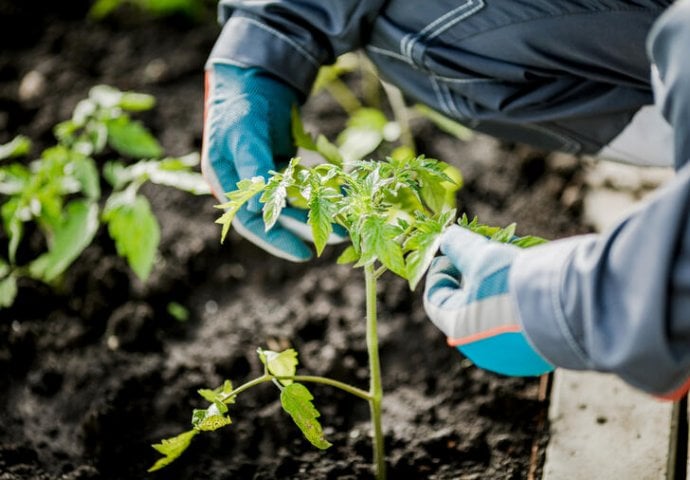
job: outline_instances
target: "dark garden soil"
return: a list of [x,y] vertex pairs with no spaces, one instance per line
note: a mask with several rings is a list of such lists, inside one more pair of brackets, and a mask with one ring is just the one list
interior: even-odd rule
[[[277,349],[292,346],[300,352],[302,372],[330,376],[367,387],[363,313],[364,301],[362,271],[332,265],[338,249],[309,264],[292,264],[270,257],[233,233],[222,247],[211,197],[196,198],[161,187],[145,188],[162,226],[161,256],[148,283],[142,284],[129,272],[104,231],[68,272],[57,291],[23,280],[15,307],[0,312],[0,479],[200,479],[369,478],[371,456],[367,404],[327,387],[312,386],[327,437],[335,445],[325,453],[312,448],[280,408],[275,387],[267,384],[243,394],[230,412],[235,423],[226,429],[197,437],[189,451],[169,468],[152,475],[145,471],[158,456],[148,445],[188,428],[191,410],[205,406],[195,389],[219,385],[227,377],[237,384],[262,373],[255,351],[257,345]],[[219,29],[212,20],[196,24],[183,19],[153,20],[129,13],[101,23],[84,21],[84,2],[0,1],[0,144],[23,132],[47,147],[52,141],[51,125],[67,117],[92,85],[103,83],[154,94],[159,101],[155,110],[142,116],[172,155],[199,150],[202,124],[203,64]],[[447,344],[442,335],[424,316],[419,291],[411,293],[402,280],[384,275],[380,285],[380,336],[385,395],[385,426],[390,478],[477,479],[528,479],[533,451],[546,442],[545,413],[548,401],[539,398],[539,380],[505,378],[478,370]],[[467,182],[459,197],[462,209],[490,224],[518,222],[519,231],[554,238],[587,231],[580,218],[582,180],[578,163],[570,157],[544,154],[521,146],[500,144],[483,136],[464,144],[417,120],[414,125],[421,152],[459,165]],[[313,99],[304,113],[308,124],[332,132],[343,115],[329,97]],[[171,301],[182,303],[192,314],[185,323],[174,319],[166,310]],[[7,248],[3,233],[0,248]]]

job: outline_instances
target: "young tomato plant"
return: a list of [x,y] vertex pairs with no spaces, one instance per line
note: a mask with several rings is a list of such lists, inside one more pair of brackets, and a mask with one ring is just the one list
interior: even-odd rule
[[342,150],[321,136],[315,140],[305,133],[296,114],[293,132],[299,146],[319,152],[329,162],[308,168],[302,165],[299,158],[293,158],[283,172],[273,172],[269,180],[259,177],[239,181],[236,190],[228,194],[229,201],[219,207],[226,211],[220,219],[224,239],[238,210],[252,197],[260,195],[266,229],[275,225],[289,197],[308,208],[308,219],[317,254],[322,253],[335,223],[348,230],[351,243],[338,258],[338,263],[351,263],[364,269],[366,296],[366,332],[370,371],[370,383],[368,392],[327,378],[295,375],[296,353],[291,350],[279,353],[260,351],[259,355],[266,366],[264,375],[236,389],[228,382],[214,391],[203,390],[202,396],[213,403],[206,410],[193,413],[191,430],[154,446],[164,457],[153,466],[153,470],[163,467],[179,456],[194,436],[203,431],[215,429],[230,424],[227,405],[233,403],[238,395],[248,388],[273,380],[280,390],[281,403],[310,441],[321,449],[331,445],[324,439],[318,420],[318,413],[311,403],[312,396],[303,384],[309,382],[323,383],[340,388],[369,402],[374,440],[374,461],[378,478],[385,478],[385,460],[381,413],[382,392],[377,333],[376,281],[387,270],[407,279],[412,290],[417,285],[435,255],[443,230],[455,219],[455,210],[448,206],[446,192],[453,189],[454,183],[445,172],[448,167],[445,163],[422,156],[412,156],[399,152],[383,161],[343,160]]
[[[128,113],[151,109],[155,102],[152,96],[130,92],[121,92],[111,87],[99,86],[90,90],[89,97],[78,103],[71,119],[56,125],[57,144],[43,151],[39,158],[27,164],[19,162],[0,164],[0,193],[4,195],[0,209],[7,245],[7,258],[0,257],[0,308],[12,305],[17,292],[17,278],[23,276],[53,284],[92,241],[101,223],[106,225],[120,255],[124,256],[139,279],[146,279],[153,265],[159,241],[159,226],[146,198],[137,192],[146,181],[170,186],[197,194],[208,193],[208,188],[199,174],[191,170],[198,162],[198,155],[189,155],[179,158],[162,158],[163,150],[159,143],[141,123],[131,119]],[[18,248],[26,240],[28,224],[34,224],[45,240],[46,250],[36,257],[18,264]],[[30,140],[20,136],[0,148],[0,162],[30,153]],[[105,162],[101,175],[112,187],[106,200],[102,199],[101,178],[97,160],[113,152],[138,162],[126,164],[119,160]]]
[[[152,446],[163,455],[151,468],[150,472],[165,467],[181,455],[196,435],[230,425],[229,408],[245,390],[270,381],[278,388],[282,405],[309,441],[318,448],[325,449],[331,445],[325,437],[318,419],[320,415],[312,402],[313,397],[304,383],[326,384],[345,391],[369,403],[373,436],[373,454],[376,479],[386,478],[384,442],[381,413],[383,395],[378,345],[376,286],[379,277],[388,270],[407,280],[412,290],[418,285],[438,250],[443,232],[455,220],[454,195],[461,180],[458,172],[442,162],[413,154],[413,148],[398,148],[384,161],[360,160],[388,139],[385,132],[393,127],[380,110],[361,108],[352,101],[342,101],[352,112],[346,128],[334,144],[321,134],[315,139],[305,132],[296,110],[293,114],[293,135],[298,147],[318,152],[326,162],[312,167],[304,166],[299,158],[293,158],[283,171],[271,172],[270,178],[256,177],[238,182],[237,189],[227,194],[229,201],[217,207],[225,211],[217,221],[222,225],[221,240],[225,238],[238,211],[252,198],[258,195],[263,205],[263,218],[267,231],[274,226],[288,202],[308,209],[308,221],[317,254],[321,255],[336,223],[348,231],[350,243],[338,258],[337,262],[363,268],[366,307],[366,338],[370,377],[368,391],[327,377],[296,375],[297,354],[292,348],[279,353],[259,349],[258,354],[264,366],[264,374],[235,388],[229,380],[214,390],[199,390],[199,394],[211,404],[205,409],[193,411],[191,429]],[[535,237],[515,238],[515,224],[505,228],[488,227],[464,216],[459,221],[460,225],[498,241],[527,246],[543,241]]]

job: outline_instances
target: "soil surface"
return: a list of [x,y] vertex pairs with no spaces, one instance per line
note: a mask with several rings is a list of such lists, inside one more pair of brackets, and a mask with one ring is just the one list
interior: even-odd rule
[[[274,259],[233,233],[221,247],[213,200],[153,186],[145,189],[163,229],[160,256],[150,280],[143,285],[129,271],[104,231],[67,273],[57,290],[23,279],[15,307],[0,312],[0,479],[198,479],[369,478],[371,457],[367,404],[328,387],[312,387],[331,449],[324,452],[312,448],[280,407],[276,388],[267,384],[243,394],[230,411],[234,424],[218,432],[198,436],[190,449],[173,465],[156,474],[145,474],[158,455],[149,445],[188,428],[192,409],[206,406],[195,390],[219,385],[227,377],[237,385],[262,373],[255,349],[294,347],[300,352],[301,373],[325,375],[367,387],[362,271],[332,264],[340,249],[331,249],[318,261],[297,265]],[[85,21],[85,1],[0,3],[0,144],[21,132],[36,140],[38,149],[53,143],[51,126],[67,117],[92,85],[103,83],[156,95],[158,107],[140,118],[153,129],[171,155],[200,149],[204,62],[219,30],[214,21],[192,22],[180,18],[152,19],[129,12],[100,23]],[[420,291],[410,292],[403,280],[384,275],[380,283],[380,336],[385,395],[384,421],[390,478],[469,479],[523,479],[540,461],[534,454],[546,440],[546,401],[539,398],[539,380],[505,378],[478,370],[451,347],[423,313]],[[587,231],[580,218],[582,177],[577,160],[479,137],[464,144],[418,119],[414,124],[420,151],[460,166],[467,184],[459,194],[460,208],[490,224],[518,223],[518,232],[555,238]],[[304,112],[307,124],[334,132],[344,115],[326,95],[310,100]],[[191,311],[187,322],[175,321],[166,308],[174,300]],[[0,234],[0,248],[7,248],[5,234]]]

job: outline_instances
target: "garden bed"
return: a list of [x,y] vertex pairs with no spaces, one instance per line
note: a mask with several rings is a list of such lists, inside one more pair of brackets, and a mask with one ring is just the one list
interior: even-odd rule
[[[226,377],[238,383],[262,372],[255,351],[257,346],[279,349],[291,346],[300,351],[301,370],[367,386],[362,271],[332,264],[340,249],[329,249],[322,259],[306,264],[292,264],[271,257],[233,233],[221,247],[213,198],[193,196],[153,185],[144,189],[162,226],[160,259],[146,285],[132,275],[104,231],[67,273],[57,292],[23,279],[15,306],[0,313],[0,479],[141,479],[158,455],[148,445],[187,428],[191,410],[205,405],[195,389],[221,384]],[[0,40],[6,47],[0,53],[0,144],[21,132],[38,141],[38,147],[52,143],[52,125],[66,118],[91,86],[102,83],[155,95],[159,105],[144,117],[170,154],[183,154],[201,147],[203,65],[219,29],[213,22],[193,23],[183,19],[153,20],[128,13],[98,24],[84,20],[84,2],[45,6],[29,1],[23,7],[3,7]],[[384,417],[390,478],[526,479],[539,463],[532,452],[546,441],[546,401],[539,398],[539,380],[506,378],[480,371],[446,345],[443,336],[424,316],[420,291],[411,293],[403,280],[384,275],[379,286],[381,360],[384,379]],[[324,453],[312,448],[281,409],[271,384],[244,394],[231,412],[235,424],[216,433],[199,437],[176,463],[149,478],[191,479],[252,478],[367,478],[371,460],[367,404],[325,386],[312,387],[327,438],[335,445]],[[544,154],[518,145],[503,145],[482,136],[463,144],[421,121],[413,122],[420,151],[462,168],[466,186],[459,192],[460,208],[490,224],[518,223],[519,232],[554,238],[587,231],[580,217],[582,176],[577,162],[570,157]],[[324,94],[308,102],[304,122],[333,134],[343,116],[335,103]],[[190,319],[180,322],[167,312],[171,301],[187,307]]]

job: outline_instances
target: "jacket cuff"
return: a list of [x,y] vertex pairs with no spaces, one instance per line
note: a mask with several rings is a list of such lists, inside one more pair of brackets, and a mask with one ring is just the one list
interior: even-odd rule
[[570,369],[580,370],[592,368],[591,362],[582,346],[580,336],[574,331],[565,315],[561,296],[564,283],[565,274],[578,245],[584,238],[580,236],[567,239],[554,241],[547,244],[527,249],[521,252],[512,265],[509,280],[511,294],[516,305],[519,319],[527,339],[531,346],[553,365]]
[[207,70],[214,64],[228,64],[244,67],[257,67],[272,74],[284,82],[297,89],[306,98],[310,91],[321,64],[315,56],[285,34],[253,17],[238,12],[227,20],[212,50],[206,65]]

